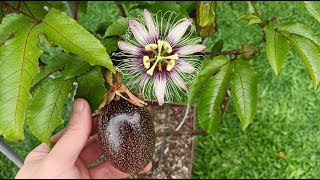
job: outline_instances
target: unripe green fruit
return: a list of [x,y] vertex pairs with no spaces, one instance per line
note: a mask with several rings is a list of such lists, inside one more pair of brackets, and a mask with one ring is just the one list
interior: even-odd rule
[[249,45],[243,45],[242,48],[243,55],[243,59],[248,60],[254,56],[256,56],[259,52],[259,51],[256,47]]
[[216,10],[217,2],[213,1],[199,1],[197,2],[196,25],[197,31],[200,37],[205,38],[210,36],[217,30],[216,23]]

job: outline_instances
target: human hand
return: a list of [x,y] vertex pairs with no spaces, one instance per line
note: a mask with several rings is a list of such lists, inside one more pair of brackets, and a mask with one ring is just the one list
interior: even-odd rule
[[[93,136],[89,139],[90,135],[95,134],[96,118],[92,122],[91,111],[89,105],[84,99],[76,99],[73,103],[73,110],[71,118],[67,128],[57,134],[51,138],[51,142],[56,143],[54,147],[50,150],[46,143],[41,144],[28,154],[23,165],[17,174],[15,178],[19,179],[21,178],[25,179],[30,178],[83,178],[125,178],[131,175],[122,172],[113,167],[109,162],[103,162],[93,167],[88,168],[87,166],[101,156],[102,152],[99,146],[97,136]],[[147,172],[151,169],[152,165],[150,162],[141,173]]]

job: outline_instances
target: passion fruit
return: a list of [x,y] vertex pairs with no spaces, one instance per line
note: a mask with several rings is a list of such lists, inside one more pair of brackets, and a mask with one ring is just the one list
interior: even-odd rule
[[105,157],[113,166],[119,170],[129,174],[137,174],[146,167],[151,160],[155,149],[155,132],[153,122],[149,113],[146,107],[137,106],[123,98],[114,98],[111,102],[105,105],[100,111],[98,118],[98,132],[99,142]]

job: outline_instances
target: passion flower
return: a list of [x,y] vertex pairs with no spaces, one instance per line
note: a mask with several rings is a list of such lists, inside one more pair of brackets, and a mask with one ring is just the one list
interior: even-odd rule
[[[187,91],[187,85],[194,77],[200,68],[201,64],[199,59],[195,58],[193,54],[201,51],[206,48],[203,44],[197,44],[202,40],[199,37],[191,38],[194,34],[195,28],[192,24],[193,19],[184,18],[176,21],[177,16],[173,19],[174,13],[167,12],[163,14],[161,11],[155,15],[153,15],[145,8],[142,22],[138,19],[134,20],[129,20],[129,28],[124,41],[119,41],[118,45],[121,52],[115,54],[115,56],[121,57],[122,61],[118,66],[127,81],[127,87],[138,86],[141,93],[145,99],[157,99],[159,105],[163,105],[165,101],[172,101],[173,96],[180,98],[179,89]],[[168,18],[163,17],[168,16]]]

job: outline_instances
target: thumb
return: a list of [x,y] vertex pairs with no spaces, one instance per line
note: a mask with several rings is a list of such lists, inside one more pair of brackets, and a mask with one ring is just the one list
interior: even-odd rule
[[72,162],[73,163],[76,161],[79,155],[86,143],[89,137],[91,130],[92,125],[91,112],[89,105],[84,99],[76,99],[73,103],[73,108],[71,118],[68,126],[62,136],[55,145],[49,154],[48,158],[54,159],[63,164]]

